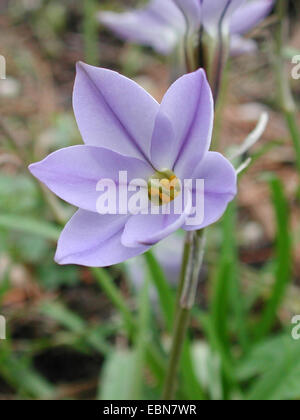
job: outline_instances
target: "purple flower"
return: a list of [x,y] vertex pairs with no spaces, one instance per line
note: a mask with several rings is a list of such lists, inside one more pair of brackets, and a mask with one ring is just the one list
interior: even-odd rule
[[99,17],[100,21],[124,39],[142,44],[151,46],[160,53],[167,55],[173,50],[185,32],[185,22],[184,17],[181,12],[171,0],[153,0],[145,8],[129,11],[121,14],[110,12],[100,12]]
[[170,54],[183,37],[188,26],[189,33],[197,34],[202,24],[210,36],[217,37],[221,24],[224,35],[230,32],[233,54],[255,51],[256,46],[253,42],[244,39],[240,36],[248,32],[265,18],[270,13],[275,0],[151,0],[147,7],[123,13],[103,12],[99,14],[100,21],[124,39],[151,46],[161,54]]
[[[75,115],[85,144],[67,148],[54,152],[42,161],[31,165],[29,170],[59,197],[79,208],[64,229],[59,240],[55,260],[61,264],[77,264],[89,266],[107,266],[119,263],[144,252],[150,247],[180,228],[187,230],[201,229],[217,221],[236,194],[236,173],[231,164],[219,153],[209,151],[213,125],[213,103],[211,91],[203,70],[183,76],[170,87],[160,105],[139,85],[115,72],[78,63],[73,100]],[[180,180],[191,179],[204,179],[204,218],[195,216],[193,225],[187,224],[194,204],[200,191],[192,185],[181,213],[153,214],[99,214],[97,210],[97,202],[104,192],[97,191],[99,180],[108,179],[117,181],[119,172],[127,172],[128,180],[143,179],[146,184],[147,205],[152,204],[153,196],[152,183],[150,188],[149,181],[155,174],[161,181],[175,185],[166,200],[159,189],[161,201],[158,208],[162,210],[182,199],[182,191],[177,189]]]

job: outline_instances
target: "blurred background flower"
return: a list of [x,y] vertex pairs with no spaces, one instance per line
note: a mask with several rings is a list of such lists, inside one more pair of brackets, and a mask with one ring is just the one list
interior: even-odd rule
[[224,35],[231,34],[232,51],[233,55],[252,52],[255,48],[255,43],[241,37],[261,22],[270,12],[274,4],[274,0],[236,0],[232,1],[224,0],[151,0],[145,7],[123,13],[99,12],[99,18],[100,22],[126,40],[151,46],[161,54],[170,54],[187,33],[197,45],[197,39],[202,26],[212,38],[218,39],[220,28]]

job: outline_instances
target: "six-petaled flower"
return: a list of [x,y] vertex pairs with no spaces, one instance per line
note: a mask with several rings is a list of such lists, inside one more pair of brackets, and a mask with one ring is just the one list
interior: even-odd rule
[[[56,261],[61,264],[79,264],[89,266],[109,266],[143,253],[153,245],[180,228],[187,230],[202,229],[218,220],[236,193],[236,173],[230,162],[218,153],[209,151],[213,126],[214,111],[212,93],[203,70],[188,74],[177,80],[169,89],[159,105],[148,93],[133,81],[115,72],[78,63],[73,102],[76,119],[85,144],[67,148],[54,152],[42,161],[31,165],[29,170],[56,194],[79,209],[67,224],[60,237],[56,254]],[[161,194],[161,208],[182,199],[179,180],[204,179],[204,218],[190,226],[187,221],[198,192],[193,186],[189,192],[191,198],[184,201],[183,209],[180,215],[172,211],[168,214],[114,214],[100,215],[97,211],[98,183],[102,178],[116,180],[120,172],[127,172],[128,181],[139,178],[149,182],[153,176],[161,175],[162,186],[170,185],[172,193],[165,197]],[[149,204],[153,197],[148,193]]]

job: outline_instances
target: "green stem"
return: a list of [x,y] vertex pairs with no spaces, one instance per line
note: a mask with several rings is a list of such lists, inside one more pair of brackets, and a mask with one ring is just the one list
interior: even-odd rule
[[99,26],[96,18],[97,10],[97,0],[85,0],[83,3],[83,12],[84,16],[83,23],[83,35],[84,41],[85,59],[88,64],[96,66],[99,65],[99,53],[98,34],[98,30]]
[[174,330],[174,334],[172,344],[172,348],[165,383],[163,395],[163,400],[172,400],[176,389],[176,379],[181,356],[185,337],[187,330],[190,317],[190,311],[185,308],[179,307],[175,323]]
[[280,106],[286,122],[295,150],[297,168],[300,174],[300,131],[297,124],[296,107],[293,97],[289,81],[288,72],[285,64],[284,53],[284,48],[287,30],[287,4],[286,0],[278,0],[277,5],[278,25],[275,38],[275,57],[274,66],[277,78],[278,93]]
[[218,29],[218,35],[213,49],[214,53],[212,61],[212,65],[209,77],[212,89],[215,105],[216,106],[222,86],[225,67],[229,57],[229,38],[228,34],[224,30],[224,21],[231,2],[228,2],[224,10],[219,22]]
[[223,82],[224,72],[229,55],[228,42],[221,32],[219,36],[218,40],[216,56],[214,58],[214,62],[212,68],[212,75],[211,75],[213,95],[215,104],[215,108],[222,88]]
[[215,122],[213,132],[213,136],[211,144],[211,150],[218,150],[220,141],[223,121],[223,115],[226,104],[229,84],[229,79],[230,61],[227,61],[227,64],[225,65],[222,77],[221,86],[217,102],[215,105]]
[[300,173],[300,131],[298,126],[297,121],[296,113],[293,111],[285,111],[284,113],[286,121],[293,143],[296,154],[296,162],[299,173]]
[[189,19],[184,10],[180,4],[176,2],[177,6],[181,11],[185,21],[186,29],[184,36],[184,44],[183,42],[186,69],[187,73],[193,72],[197,69],[193,50],[191,40],[189,26],[190,26],[189,21]]
[[193,241],[193,236],[192,232],[190,232],[186,234],[186,238],[185,240],[183,254],[182,259],[181,270],[179,279],[179,283],[177,291],[176,302],[176,308],[179,306],[183,288],[184,287],[185,277],[186,272],[188,263],[189,261],[189,257]]
[[163,400],[173,400],[176,390],[177,376],[184,343],[190,318],[191,310],[194,305],[200,270],[202,265],[205,245],[205,237],[202,230],[197,232],[188,233],[183,259],[182,268],[182,278],[185,281],[179,283],[180,298],[177,302],[176,315],[172,341],[170,357],[165,382],[163,396]]

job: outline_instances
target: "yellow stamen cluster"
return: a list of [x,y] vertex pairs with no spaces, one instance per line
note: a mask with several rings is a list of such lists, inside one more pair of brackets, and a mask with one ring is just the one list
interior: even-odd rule
[[163,170],[157,172],[149,178],[148,183],[148,192],[149,200],[155,204],[160,205],[167,204],[174,200],[180,193],[181,189],[180,181],[172,171],[168,170]]

